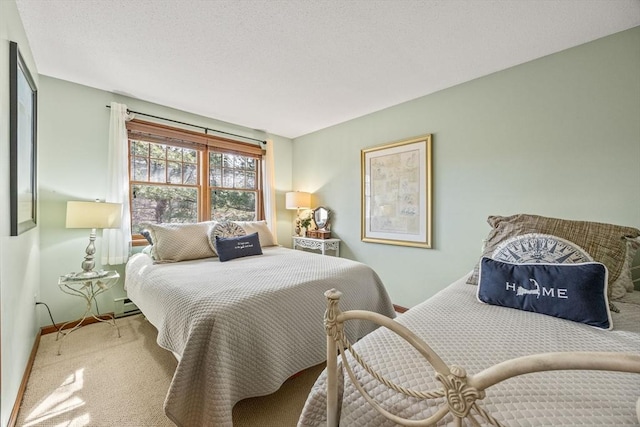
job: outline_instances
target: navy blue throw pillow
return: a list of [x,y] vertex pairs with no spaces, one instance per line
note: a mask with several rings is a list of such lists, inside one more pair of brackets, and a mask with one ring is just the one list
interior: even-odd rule
[[553,316],[582,323],[603,329],[611,329],[612,325],[607,296],[607,284],[608,272],[603,264],[595,262],[567,264],[526,263],[522,264],[503,262],[484,257],[481,261],[477,297],[481,302]]
[[225,238],[215,236],[215,248],[221,262],[231,260],[236,258],[262,254],[262,252],[257,231],[256,233],[247,235]]

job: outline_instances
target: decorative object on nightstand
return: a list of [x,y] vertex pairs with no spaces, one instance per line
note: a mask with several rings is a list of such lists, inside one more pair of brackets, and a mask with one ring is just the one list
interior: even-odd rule
[[330,216],[330,210],[323,207],[319,207],[314,209],[312,214],[313,220],[317,228],[307,233],[307,237],[315,238],[320,239],[331,239],[330,222],[329,223]]
[[293,236],[293,250],[300,248],[315,250],[319,250],[322,255],[326,255],[326,250],[331,250],[335,251],[335,256],[339,258],[339,246],[342,239],[332,238],[326,238],[328,239],[305,237],[297,236]]
[[285,196],[286,198],[286,209],[297,209],[295,225],[295,230],[296,236],[301,236],[301,228],[300,209],[309,209],[311,205],[311,194],[307,192],[296,191],[294,192],[287,192]]
[[70,321],[64,324],[60,327],[56,336],[56,340],[60,339],[58,350],[58,355],[61,355],[61,348],[63,339],[68,335],[82,326],[86,318],[90,316],[98,322],[107,323],[116,328],[119,338],[120,336],[119,329],[112,314],[105,314],[107,319],[101,318],[98,312],[93,313],[93,305],[95,304],[97,296],[105,292],[117,283],[120,276],[117,271],[100,271],[96,277],[88,278],[78,277],[77,273],[72,273],[59,277],[58,284],[61,291],[70,295],[82,298],[86,301],[85,311],[80,321],[69,330],[64,330],[67,326],[76,321]]
[[301,232],[297,234],[301,236],[306,236],[308,237],[311,232],[312,228],[312,211],[307,209],[299,217],[299,221]]
[[94,255],[96,251],[94,242],[96,238],[96,229],[115,228],[119,228],[121,223],[122,213],[122,204],[118,203],[75,201],[68,201],[66,215],[66,228],[78,228],[91,229],[89,245],[87,246],[85,259],[82,263],[82,271],[75,274],[76,279],[93,279],[104,276],[106,273],[102,271],[94,271],[95,264]]

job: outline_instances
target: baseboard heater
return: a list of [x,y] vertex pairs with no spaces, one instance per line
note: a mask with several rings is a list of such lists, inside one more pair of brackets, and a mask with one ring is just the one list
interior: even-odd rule
[[114,299],[114,316],[117,318],[137,314],[141,312],[138,308],[130,299],[125,297],[123,297]]

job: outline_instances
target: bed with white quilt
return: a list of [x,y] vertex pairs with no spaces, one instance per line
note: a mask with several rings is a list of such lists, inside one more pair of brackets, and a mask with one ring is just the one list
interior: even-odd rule
[[[326,360],[322,318],[325,307],[323,294],[327,288],[338,288],[344,293],[344,308],[371,310],[389,316],[394,316],[393,307],[383,285],[374,271],[366,265],[348,260],[274,246],[266,225],[262,223],[223,223],[214,230],[216,223],[202,223],[186,225],[149,225],[153,256],[143,253],[134,255],[127,264],[125,285],[128,296],[158,330],[157,344],[177,355],[179,362],[164,404],[165,414],[178,426],[232,426],[232,406],[241,399],[274,393],[289,376]],[[359,322],[347,327],[346,334],[355,341],[375,328],[370,322]]]
[[[640,229],[581,221],[572,221],[522,214],[509,217],[489,217],[491,229],[480,263],[473,271],[393,320],[377,314],[342,307],[341,292],[332,290],[326,293],[328,305],[325,320],[328,348],[328,366],[313,386],[300,418],[299,427],[324,426],[466,425],[521,426],[640,426],[640,291],[634,291],[632,262],[640,244]],[[383,326],[356,343],[344,336],[342,328],[350,323],[352,319],[368,319]]]

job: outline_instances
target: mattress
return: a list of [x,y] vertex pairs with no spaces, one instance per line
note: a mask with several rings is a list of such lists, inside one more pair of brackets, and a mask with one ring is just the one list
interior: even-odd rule
[[[640,353],[640,306],[637,291],[616,302],[621,313],[612,313],[613,330],[609,331],[545,315],[483,304],[476,299],[477,287],[465,283],[465,276],[424,302],[398,317],[397,321],[416,333],[450,366],[455,365],[465,368],[468,374],[475,374],[495,364],[512,358],[539,353],[563,351],[596,351]],[[477,402],[501,423],[508,426],[638,426],[635,406],[640,394],[640,378],[639,374],[598,371],[556,371],[530,374],[509,379],[488,389],[485,398]],[[441,390],[441,385],[435,378],[433,369],[411,346],[391,332],[380,328],[353,346],[374,370],[399,385],[421,391]],[[354,371],[366,390],[387,410],[402,417],[417,419],[426,418],[434,413],[434,404],[401,395],[383,386],[356,365]],[[390,426],[395,425],[377,413],[365,400],[347,378],[341,399],[340,426]],[[322,372],[311,391],[299,421],[299,426],[326,426],[326,372]],[[437,425],[453,425],[453,417],[448,415]],[[441,404],[444,400],[439,398],[436,403]]]
[[[154,264],[151,258],[144,254],[134,255],[127,264],[125,285],[128,296],[158,330],[157,344],[179,356],[179,361],[164,404],[165,413],[178,426],[232,426],[232,406],[241,399],[273,393],[291,375],[322,362],[326,357],[326,341],[322,319],[326,306],[323,295],[328,288],[337,288],[345,294],[345,307],[371,310],[390,316],[394,315],[393,307],[382,283],[374,271],[363,263],[278,247],[265,247],[262,255],[221,262],[216,258],[165,264]],[[374,329],[373,325],[361,321],[346,330],[350,338],[356,340]]]

